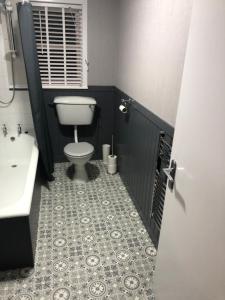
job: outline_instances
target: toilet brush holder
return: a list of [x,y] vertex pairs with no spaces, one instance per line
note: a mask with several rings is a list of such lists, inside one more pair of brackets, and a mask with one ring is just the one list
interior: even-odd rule
[[106,166],[108,163],[108,157],[110,153],[110,145],[108,144],[103,144],[102,147],[103,161],[103,162]]
[[117,156],[115,155],[109,155],[108,158],[108,173],[112,175],[116,173],[117,171]]

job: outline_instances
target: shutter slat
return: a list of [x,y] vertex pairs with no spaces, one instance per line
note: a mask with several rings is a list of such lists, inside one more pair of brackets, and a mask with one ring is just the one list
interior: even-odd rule
[[[56,69],[59,70],[63,70],[65,69],[63,63],[61,64],[57,64],[51,63],[50,66],[52,70]],[[82,70],[82,68],[78,66],[76,66],[76,67],[72,65],[72,67],[70,67],[67,65],[68,70]],[[41,63],[40,66],[40,68],[44,68],[48,69],[47,68],[46,64]]]
[[[69,51],[76,50],[82,50],[82,48],[77,46],[72,45],[68,44],[70,45],[67,45],[67,47],[66,51],[71,50]],[[58,50],[63,49],[63,45],[60,45],[52,44],[50,50]],[[38,48],[39,46],[40,52],[42,49],[46,49],[50,46],[46,43],[46,44],[37,43]]]
[[[78,56],[77,57],[73,56],[75,57],[68,57],[66,58],[68,62],[68,64],[74,62],[74,61],[78,61],[82,60],[82,58]],[[59,62],[62,58],[62,56],[57,56],[59,57],[51,55],[51,59],[52,61],[56,60],[54,61]],[[44,62],[48,59],[47,58],[46,56],[42,56],[38,55],[39,60],[40,64],[43,60]]]

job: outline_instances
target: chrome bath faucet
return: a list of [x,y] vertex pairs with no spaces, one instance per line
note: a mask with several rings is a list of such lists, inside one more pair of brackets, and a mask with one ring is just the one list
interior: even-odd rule
[[22,132],[22,129],[21,124],[18,124],[17,129],[18,135],[19,137]]
[[7,128],[5,124],[3,124],[2,127],[2,129],[4,137],[6,137],[8,132]]

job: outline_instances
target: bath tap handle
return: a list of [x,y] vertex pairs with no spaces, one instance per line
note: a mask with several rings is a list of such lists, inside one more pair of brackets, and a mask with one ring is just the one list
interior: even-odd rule
[[2,129],[4,137],[6,137],[8,132],[7,129],[6,125],[4,123],[2,126]]
[[18,136],[22,133],[22,129],[21,124],[18,124],[17,130],[18,132]]

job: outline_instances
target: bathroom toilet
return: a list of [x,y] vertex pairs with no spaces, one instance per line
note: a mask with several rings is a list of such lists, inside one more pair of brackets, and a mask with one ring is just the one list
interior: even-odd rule
[[56,97],[54,100],[60,124],[65,125],[74,125],[74,143],[67,144],[64,148],[64,153],[67,158],[70,162],[74,164],[75,168],[75,172],[73,177],[74,181],[82,183],[88,181],[88,175],[86,170],[85,165],[91,158],[94,152],[94,147],[90,143],[78,141],[78,133],[77,126],[84,125],[90,125],[93,119],[96,102],[93,98],[89,97],[71,96],[64,96],[60,97]]

